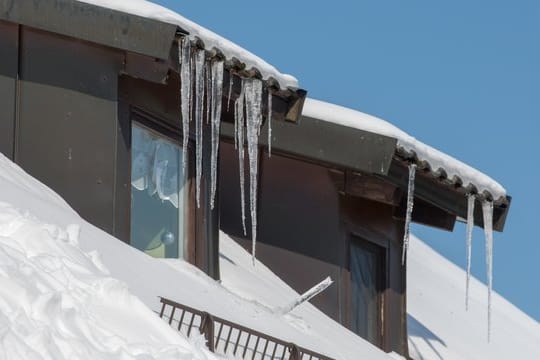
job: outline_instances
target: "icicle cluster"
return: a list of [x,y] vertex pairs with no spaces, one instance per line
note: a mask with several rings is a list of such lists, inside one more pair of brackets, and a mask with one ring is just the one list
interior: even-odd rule
[[493,246],[493,202],[485,200],[482,204],[485,237],[486,243],[486,264],[487,270],[488,292],[488,343],[491,338],[491,316],[492,300],[491,302],[492,294],[492,282],[493,278],[492,274]]
[[241,203],[242,224],[244,233],[246,236],[245,213],[245,192],[244,145],[247,139],[249,171],[249,191],[252,245],[252,260],[255,265],[257,226],[257,205],[258,143],[262,121],[262,104],[263,84],[261,80],[255,79],[242,79],[240,94],[234,105],[235,121],[235,146],[238,150]]
[[407,202],[406,213],[404,234],[402,254],[402,265],[405,265],[406,254],[408,250],[410,238],[410,226],[411,222],[414,203],[415,178],[416,174],[416,164],[410,164],[409,167],[408,190],[407,195]]
[[468,197],[467,223],[467,228],[466,232],[467,238],[466,237],[467,259],[466,287],[466,296],[465,303],[466,309],[468,312],[469,298],[469,293],[471,270],[471,265],[472,243],[472,235],[474,224],[474,211],[476,196],[473,194],[469,194]]
[[[220,60],[207,61],[204,49],[192,49],[190,39],[184,38],[181,44],[179,53],[181,86],[180,91],[180,97],[183,132],[183,158],[182,169],[186,169],[190,122],[195,118],[196,158],[196,197],[197,207],[200,207],[200,188],[202,175],[203,141],[203,123],[205,116],[207,121],[211,126],[211,191],[210,200],[211,208],[214,208],[217,183],[217,163],[218,159],[223,87],[224,62]],[[192,109],[194,100],[194,116]],[[206,95],[206,104],[204,100]]]
[[[179,50],[181,87],[181,107],[183,134],[183,170],[186,168],[190,123],[194,118],[195,125],[196,157],[196,197],[197,207],[200,207],[202,169],[203,155],[203,136],[204,118],[210,126],[211,137],[210,192],[210,207],[214,209],[217,186],[217,168],[219,149],[223,88],[224,62],[220,60],[207,61],[204,50],[193,48],[188,38],[184,38]],[[253,263],[255,264],[255,253],[257,229],[257,206],[258,142],[263,118],[262,109],[263,81],[258,79],[242,79],[240,95],[234,104],[235,136],[234,134],[235,146],[238,150],[241,199],[242,225],[246,236],[245,211],[245,176],[244,161],[245,155],[244,146],[247,141],[249,170],[249,197],[250,207]],[[268,149],[271,153],[271,129],[270,120],[272,116],[272,93],[268,91]],[[229,108],[233,89],[234,77],[231,73],[229,77],[227,111]]]

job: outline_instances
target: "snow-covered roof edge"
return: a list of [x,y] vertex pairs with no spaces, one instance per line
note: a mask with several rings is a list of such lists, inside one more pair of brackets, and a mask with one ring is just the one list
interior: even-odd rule
[[305,101],[302,115],[344,126],[375,133],[397,139],[397,150],[401,153],[409,153],[420,161],[427,163],[433,172],[445,172],[449,179],[460,178],[463,187],[473,187],[481,194],[487,193],[495,200],[506,198],[507,193],[504,187],[490,177],[476,169],[416,139],[395,126],[386,121],[359,111],[307,97]]
[[265,80],[272,78],[276,80],[282,88],[290,88],[294,89],[298,88],[298,80],[291,75],[282,73],[264,60],[243,48],[215,33],[201,26],[173,11],[164,7],[145,0],[77,0],[77,1],[131,14],[164,22],[173,24],[188,32],[191,39],[197,39],[203,42],[207,50],[217,49],[224,54],[227,60],[237,59],[245,64],[247,69],[253,68],[257,70]]

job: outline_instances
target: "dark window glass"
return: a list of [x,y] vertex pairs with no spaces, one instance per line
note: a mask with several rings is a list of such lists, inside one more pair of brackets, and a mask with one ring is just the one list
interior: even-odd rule
[[133,123],[132,130],[132,163],[131,186],[131,245],[155,257],[178,258],[184,258],[185,250],[184,232],[185,200],[186,196],[185,191],[186,178],[182,170],[182,148],[168,139],[145,127]]
[[381,310],[382,266],[382,249],[359,239],[354,239],[351,244],[350,266],[351,276],[351,311],[352,317],[351,322],[352,330],[362,337],[377,346],[380,346],[381,340]]

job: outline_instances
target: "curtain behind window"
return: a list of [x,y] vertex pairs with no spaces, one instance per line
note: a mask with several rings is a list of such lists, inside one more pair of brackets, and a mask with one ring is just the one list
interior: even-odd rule
[[379,301],[379,281],[380,263],[381,261],[379,252],[362,245],[361,241],[353,241],[351,244],[350,272],[351,270],[351,292],[352,330],[365,339],[376,345],[380,344],[379,317],[380,310]]

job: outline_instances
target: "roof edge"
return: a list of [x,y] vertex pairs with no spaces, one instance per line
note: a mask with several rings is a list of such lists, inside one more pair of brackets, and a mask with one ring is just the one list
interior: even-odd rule
[[173,42],[177,33],[186,33],[176,25],[119,11],[110,9],[87,3],[71,0],[42,0],[38,1],[26,0],[0,0],[0,19],[26,26],[79,39],[106,46],[145,55],[164,60],[168,59]]

